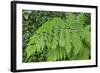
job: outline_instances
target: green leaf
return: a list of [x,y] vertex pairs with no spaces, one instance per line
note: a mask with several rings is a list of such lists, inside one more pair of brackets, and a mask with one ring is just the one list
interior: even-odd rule
[[45,39],[43,34],[42,33],[39,39],[39,45],[42,47],[39,47],[43,50],[45,46]]
[[77,18],[77,22],[79,25],[77,26],[82,27],[83,27],[88,24],[85,22],[88,20],[86,16],[86,15],[83,14],[85,13],[82,13],[78,15]]
[[64,47],[65,46],[65,42],[64,31],[63,29],[60,29],[59,40],[59,46]]
[[55,27],[53,35],[52,45],[51,48],[54,49],[56,49],[58,45],[59,36],[58,33],[59,32],[57,27],[56,29]]
[[49,61],[55,61],[56,59],[57,58],[55,53],[54,50],[48,50],[47,59]]
[[71,42],[72,42],[70,30],[69,32],[69,29],[66,29],[65,32],[65,49],[67,53],[68,57],[70,57],[71,48],[72,48]]
[[90,49],[85,47],[81,49],[79,54],[78,55],[78,59],[85,60],[89,59],[90,54],[89,50]]
[[74,55],[77,55],[78,53],[82,48],[82,43],[80,37],[77,32],[72,32],[72,44],[74,48]]
[[89,30],[90,30],[90,25],[87,25],[86,27],[82,29],[82,34],[81,34],[83,41],[84,39],[88,46],[89,44],[90,46],[90,41],[91,37],[90,36],[91,34]]
[[32,55],[35,53],[36,49],[36,47],[34,46],[28,46],[25,50],[27,56],[26,60]]

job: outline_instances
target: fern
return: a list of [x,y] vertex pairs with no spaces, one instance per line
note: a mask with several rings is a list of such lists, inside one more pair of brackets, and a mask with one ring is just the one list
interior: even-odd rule
[[73,52],[75,56],[76,54],[77,56],[77,54],[82,48],[82,43],[80,38],[78,34],[76,33],[78,32],[72,32],[72,42],[74,49],[73,51],[75,52]]
[[[33,34],[29,40],[29,44],[28,42],[27,46],[25,50],[26,56],[26,62],[28,62],[30,57],[35,55],[36,51],[37,53],[41,51],[43,51],[46,47],[47,51],[47,54],[46,54],[47,59],[45,60],[50,61],[65,60],[82,59],[89,59],[90,54],[89,53],[90,49],[89,51],[90,43],[90,25],[86,23],[87,21],[87,17],[82,13],[78,15],[72,14],[73,13],[70,13],[66,14],[66,19],[65,21],[60,18],[58,18],[56,17],[50,20],[49,20],[43,24],[42,25],[42,26],[38,28],[38,30],[34,33],[36,34]],[[88,44],[88,48],[87,46]]]

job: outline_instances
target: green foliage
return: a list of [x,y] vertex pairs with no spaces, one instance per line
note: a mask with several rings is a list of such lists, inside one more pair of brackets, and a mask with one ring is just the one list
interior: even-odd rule
[[[25,47],[24,50],[24,62],[31,62],[48,61],[52,61],[69,60],[79,60],[90,59],[90,25],[89,14],[85,13],[59,13],[55,12],[54,15],[51,16],[47,17],[47,20],[42,21],[38,24],[33,26],[39,27],[33,29],[34,31],[30,36],[30,38],[28,38],[28,42],[27,42]],[[28,18],[27,14],[23,14],[25,19],[29,19]],[[55,17],[55,14],[65,15],[63,16],[56,15]],[[29,14],[34,12],[29,11]],[[41,12],[41,14],[45,13],[47,12]],[[46,15],[41,16],[43,17],[47,16]],[[50,12],[47,13],[50,14]],[[37,21],[39,21],[38,19]],[[34,16],[35,18],[35,15]],[[40,26],[37,26],[38,25]]]
[[22,10],[22,19],[23,27],[22,25],[23,29],[23,47],[25,50],[27,43],[30,41],[28,39],[32,36],[39,27],[48,20],[53,18],[54,17],[61,17],[63,20],[65,17],[65,16],[64,12],[61,13],[59,12],[44,11],[38,11],[34,10],[36,11],[28,10]]

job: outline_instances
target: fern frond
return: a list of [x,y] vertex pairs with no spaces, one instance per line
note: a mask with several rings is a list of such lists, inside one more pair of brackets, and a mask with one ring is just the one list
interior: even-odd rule
[[54,61],[66,59],[72,60],[75,59],[89,59],[89,47],[86,47],[86,45],[85,46],[83,40],[85,40],[86,44],[89,45],[90,47],[90,25],[87,25],[86,21],[86,16],[82,13],[78,15],[72,13],[68,13],[66,16],[66,21],[65,21],[60,18],[55,17],[55,18],[52,19],[47,21],[40,27],[38,29],[30,38],[29,43],[28,43],[26,48],[25,51],[27,56],[26,60],[27,59],[31,56],[33,56],[36,52],[40,52],[44,50],[46,47],[47,51],[47,59],[45,60],[50,61]]

